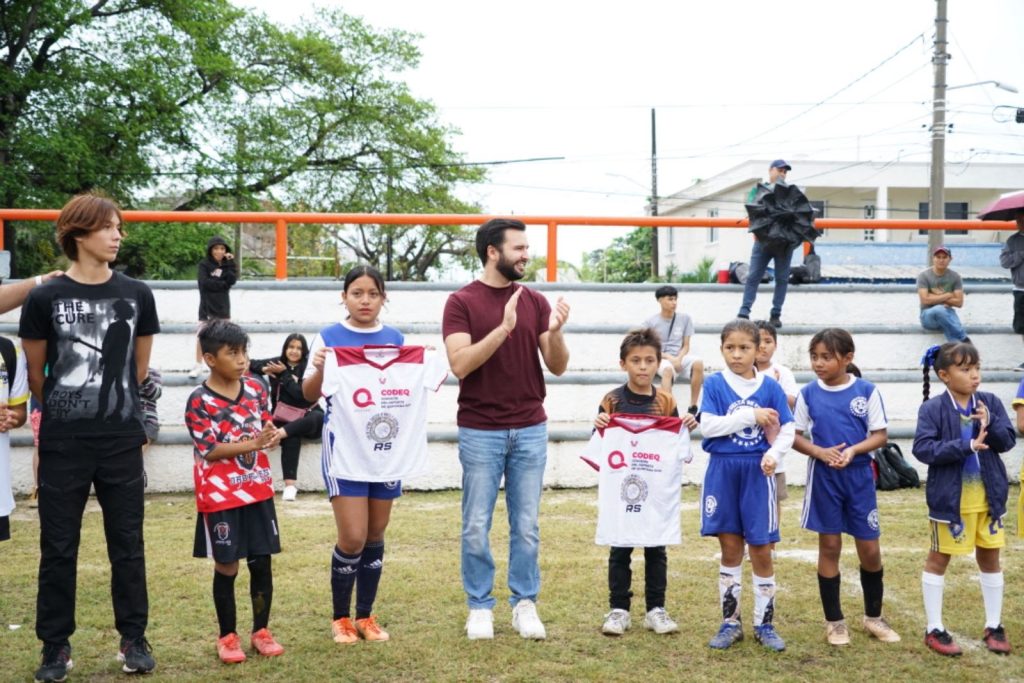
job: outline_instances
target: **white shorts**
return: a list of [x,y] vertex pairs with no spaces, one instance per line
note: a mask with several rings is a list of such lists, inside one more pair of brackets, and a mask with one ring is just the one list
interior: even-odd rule
[[674,372],[676,376],[682,376],[688,379],[691,375],[692,367],[694,364],[702,359],[694,354],[687,354],[681,361],[681,368],[677,373],[669,359],[663,357],[658,370],[659,375],[663,374],[668,371]]

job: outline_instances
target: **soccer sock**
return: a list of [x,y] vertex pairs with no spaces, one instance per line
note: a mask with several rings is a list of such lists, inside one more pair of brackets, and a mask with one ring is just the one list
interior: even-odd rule
[[247,558],[247,564],[250,574],[250,594],[252,602],[253,618],[253,633],[267,627],[272,603],[273,591],[273,584],[271,564],[271,557],[266,555]]
[[215,571],[213,581],[213,598],[219,626],[221,638],[236,631],[236,606],[234,590],[235,575],[228,576]]
[[877,572],[870,572],[861,567],[860,570],[860,578],[863,592],[865,616],[872,618],[877,618],[881,616],[883,599],[883,569],[880,568]]
[[331,580],[334,620],[350,616],[351,597],[355,583],[357,570],[362,554],[348,554],[335,547],[332,558],[331,567]]
[[741,621],[740,609],[742,566],[728,567],[720,565],[719,587],[720,601],[724,621]]
[[774,599],[776,591],[776,584],[774,575],[770,577],[759,577],[752,574],[752,580],[754,591],[754,605],[753,622],[755,627],[772,623],[774,615]]
[[372,608],[376,597],[383,566],[384,540],[367,544],[363,550],[362,557],[358,566],[356,589],[356,619],[368,618],[372,613]]
[[926,632],[936,630],[945,631],[942,621],[942,614],[944,583],[944,576],[926,572],[922,572],[922,587],[927,624]]
[[832,622],[839,621],[844,618],[842,613],[840,596],[841,588],[841,575],[838,574],[834,577],[829,578],[818,574],[818,583],[820,596],[826,620]]
[[980,573],[980,580],[986,616],[986,628],[998,628],[1001,624],[1001,612],[1003,599],[1004,579],[1003,571],[992,573]]

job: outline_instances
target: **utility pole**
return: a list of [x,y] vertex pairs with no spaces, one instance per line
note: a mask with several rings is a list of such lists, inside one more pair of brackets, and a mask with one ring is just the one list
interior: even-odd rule
[[[650,216],[658,216],[657,164],[656,147],[656,113],[654,108],[651,108],[651,189],[650,212]],[[658,277],[659,271],[659,259],[658,228],[652,225],[651,232],[651,258],[652,260],[651,271],[653,277]]]
[[[945,120],[946,108],[946,67],[948,59],[946,34],[947,24],[947,0],[936,0],[935,36],[933,60],[934,69],[933,118],[931,129],[931,176],[929,200],[929,219],[944,219],[944,173],[946,124]],[[931,255],[934,248],[943,242],[944,231],[928,230],[928,249],[926,255],[926,265],[931,264]]]

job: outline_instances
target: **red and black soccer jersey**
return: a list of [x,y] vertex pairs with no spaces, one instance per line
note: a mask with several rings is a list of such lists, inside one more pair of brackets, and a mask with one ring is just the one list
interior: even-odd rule
[[186,404],[185,419],[194,443],[194,477],[198,512],[214,512],[246,505],[270,498],[273,494],[271,469],[266,452],[254,450],[232,458],[207,461],[206,456],[220,443],[230,443],[257,439],[265,423],[271,420],[266,391],[259,381],[243,376],[239,395],[232,400],[211,390],[205,383],[194,390]]

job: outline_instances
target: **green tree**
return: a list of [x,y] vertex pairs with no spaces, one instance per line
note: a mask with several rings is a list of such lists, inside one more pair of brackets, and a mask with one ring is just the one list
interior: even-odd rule
[[[216,0],[0,0],[0,202],[7,207],[58,207],[73,193],[100,186],[130,208],[154,204],[146,196],[177,197],[162,208],[281,209],[370,212],[401,206],[410,211],[474,210],[453,196],[455,184],[482,180],[482,169],[466,165],[449,143],[456,131],[438,121],[434,105],[413,96],[400,76],[419,64],[415,36],[399,30],[376,30],[337,9],[323,10],[293,27],[275,26],[262,15]],[[147,274],[174,272],[184,265],[163,262],[163,254],[147,254]],[[410,251],[409,260],[445,257],[451,246]],[[409,241],[436,242],[428,229],[411,233]],[[18,241],[23,250],[29,248],[34,231],[19,231]],[[376,233],[366,241],[381,245],[384,236]],[[333,248],[328,238],[321,247]]]
[[651,258],[650,249],[651,229],[646,227],[638,227],[626,235],[614,239],[607,248],[584,253],[581,277],[587,281],[624,283],[631,282],[645,282],[651,280]]

